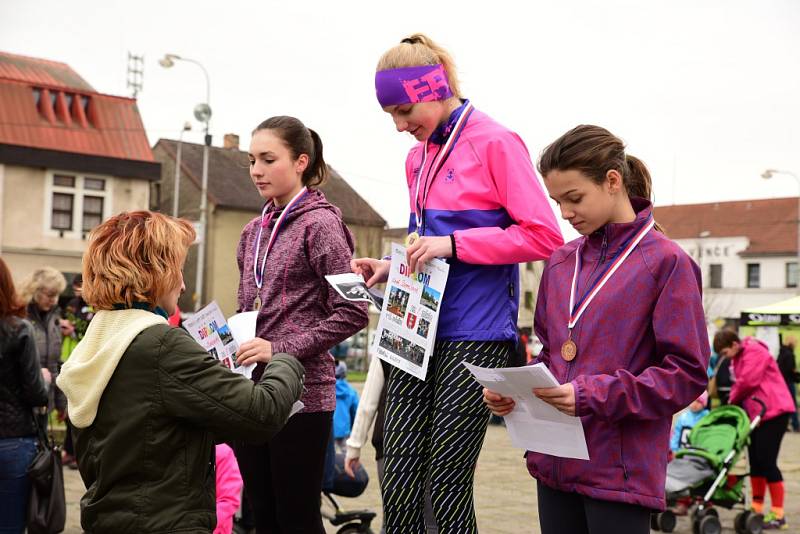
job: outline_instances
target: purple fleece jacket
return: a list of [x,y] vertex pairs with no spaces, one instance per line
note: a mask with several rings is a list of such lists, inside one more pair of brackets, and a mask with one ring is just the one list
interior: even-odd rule
[[[334,411],[336,405],[334,359],[327,350],[366,326],[368,321],[367,304],[348,301],[341,297],[329,285],[323,276],[349,272],[354,245],[352,235],[341,219],[340,210],[328,202],[321,191],[310,190],[288,214],[268,256],[260,295],[262,304],[257,323],[257,335],[271,342],[273,353],[284,352],[296,356],[305,367],[305,392],[301,398],[305,405],[304,412]],[[258,291],[253,272],[255,251],[261,220],[260,215],[246,225],[242,232],[237,252],[240,280],[238,295],[239,312],[251,310]],[[262,232],[259,254],[262,259],[274,223],[279,216],[277,212]],[[254,380],[259,380],[264,366],[260,363],[253,375]]]
[[672,416],[699,396],[707,384],[706,370],[710,352],[702,305],[699,268],[679,246],[654,229],[649,232],[592,301],[571,334],[578,347],[577,357],[569,364],[560,357],[560,347],[567,338],[569,297],[577,246],[582,242],[582,264],[576,293],[580,297],[601,263],[613,261],[628,238],[644,225],[652,211],[650,203],[642,199],[631,200],[638,217],[633,223],[610,224],[590,236],[567,243],[552,255],[542,276],[535,316],[535,332],[544,346],[538,360],[545,363],[560,383],[572,382],[575,390],[577,415],[582,418],[590,461],[561,458],[529,451],[526,455],[529,472],[546,486],[603,500],[636,504],[655,509],[664,509],[666,464]]

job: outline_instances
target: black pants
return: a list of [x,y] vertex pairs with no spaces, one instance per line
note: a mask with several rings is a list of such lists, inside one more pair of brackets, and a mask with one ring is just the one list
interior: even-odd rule
[[781,472],[776,464],[782,439],[787,429],[789,414],[782,415],[761,423],[751,434],[751,442],[748,449],[751,467],[751,475],[765,477],[769,483],[783,481]]
[[575,493],[568,493],[552,489],[539,482],[537,486],[539,520],[542,534],[650,534],[650,510],[641,506],[617,502],[598,500]]
[[325,534],[320,513],[320,498],[325,456],[332,425],[332,412],[300,413],[292,416],[282,430],[266,444],[256,445],[236,443],[234,448],[248,498],[255,520],[257,534]]

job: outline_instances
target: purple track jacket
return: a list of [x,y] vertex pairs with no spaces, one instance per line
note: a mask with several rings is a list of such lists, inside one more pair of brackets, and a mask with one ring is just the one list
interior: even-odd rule
[[656,509],[665,508],[665,477],[672,416],[699,396],[707,384],[706,370],[710,352],[701,298],[702,285],[698,267],[679,246],[652,228],[593,300],[573,330],[572,337],[579,349],[573,362],[563,361],[559,349],[568,336],[569,300],[576,250],[581,241],[582,264],[577,283],[576,299],[582,295],[604,263],[614,260],[627,240],[641,228],[651,215],[652,207],[646,200],[635,198],[631,201],[638,216],[633,223],[609,224],[589,236],[568,243],[553,254],[542,276],[535,316],[535,330],[544,347],[537,360],[545,363],[560,383],[571,382],[575,389],[577,415],[583,420],[590,461],[561,458],[529,451],[526,455],[529,472],[546,486],[603,500],[625,502]]

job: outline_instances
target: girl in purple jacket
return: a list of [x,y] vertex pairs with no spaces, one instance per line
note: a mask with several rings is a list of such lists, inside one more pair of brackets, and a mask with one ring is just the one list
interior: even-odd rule
[[[407,155],[406,170],[410,206],[408,264],[411,269],[434,258],[446,258],[450,266],[440,312],[436,341],[425,382],[393,367],[388,377],[385,431],[385,476],[382,484],[385,525],[387,534],[423,532],[424,487],[429,479],[434,516],[441,532],[477,532],[472,495],[474,470],[486,431],[488,413],[481,399],[481,390],[461,363],[465,361],[486,367],[503,367],[516,344],[519,286],[518,263],[545,259],[563,242],[555,217],[536,175],[526,147],[519,136],[475,108],[470,101],[462,98],[451,56],[425,36],[416,33],[390,49],[380,58],[376,74],[376,93],[382,109],[391,116],[398,131],[411,133],[418,142]],[[390,262],[361,257],[353,262],[353,271],[364,274],[368,286],[386,280]]]
[[[539,513],[542,534],[623,532],[627,534],[648,534],[650,509],[664,509],[667,452],[672,416],[699,396],[707,384],[708,343],[701,297],[701,280],[698,266],[673,242],[666,238],[652,219],[650,175],[642,162],[625,153],[623,142],[601,127],[583,125],[572,129],[545,149],[538,164],[550,196],[559,204],[562,215],[582,236],[553,253],[542,275],[535,315],[535,330],[544,347],[536,360],[545,363],[562,386],[533,391],[537,396],[566,414],[581,417],[591,460],[576,460],[528,451],[526,455],[528,470],[537,480]],[[495,415],[507,415],[514,407],[513,400],[484,389],[484,399]]]
[[296,356],[305,368],[304,410],[290,418],[282,430],[268,443],[261,445],[236,444],[235,448],[249,502],[253,510],[257,532],[296,532],[305,534],[324,533],[320,512],[320,498],[324,461],[336,402],[334,361],[328,349],[365,327],[368,320],[366,305],[345,300],[329,287],[324,276],[349,272],[354,245],[352,235],[341,220],[341,214],[316,187],[323,182],[328,171],[323,158],[322,143],[318,135],[294,117],[278,116],[263,121],[253,133],[249,151],[251,178],[265,204],[261,215],[247,224],[242,232],[237,254],[240,277],[238,304],[240,311],[258,310],[256,338],[241,345],[237,360],[239,364],[258,363],[252,378],[257,381],[273,353],[285,352]]
[[784,514],[784,486],[781,472],[777,464],[781,442],[789,422],[789,416],[795,409],[791,396],[775,360],[764,343],[756,339],[748,337],[741,341],[736,333],[729,330],[723,330],[716,333],[713,341],[714,349],[721,356],[731,359],[735,379],[728,403],[741,405],[753,420],[760,411],[760,405],[752,399],[757,398],[766,404],[766,410],[758,427],[752,432],[748,451],[749,455],[752,493],[752,510],[757,513],[763,513],[766,489],[769,488],[771,505],[770,513],[764,517],[764,530],[775,529],[787,530],[788,526]]

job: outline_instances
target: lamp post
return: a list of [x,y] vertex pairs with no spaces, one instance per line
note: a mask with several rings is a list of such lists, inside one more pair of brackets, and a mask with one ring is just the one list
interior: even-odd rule
[[195,60],[179,56],[175,54],[167,54],[159,60],[159,64],[166,69],[175,66],[175,61],[184,61],[195,64],[202,70],[206,80],[206,101],[194,107],[194,115],[197,120],[204,123],[204,129],[205,133],[203,154],[202,177],[200,209],[200,230],[201,236],[198,246],[197,273],[195,285],[195,311],[199,310],[203,301],[205,254],[207,227],[207,204],[208,170],[209,149],[211,142],[211,136],[209,132],[209,124],[211,116],[210,99],[210,81],[208,73],[201,63]]
[[181,172],[180,172],[182,152],[182,140],[184,132],[191,130],[191,123],[186,121],[179,135],[179,139],[177,144],[176,157],[176,162],[174,183],[173,196],[173,210],[172,215],[177,218],[179,215],[179,189]]
[[797,282],[795,287],[797,292],[800,292],[800,177],[796,174],[790,171],[773,169],[767,169],[760,175],[764,179],[770,179],[776,174],[782,174],[790,176],[796,180],[798,184],[798,201],[797,224],[797,263],[796,272]]

